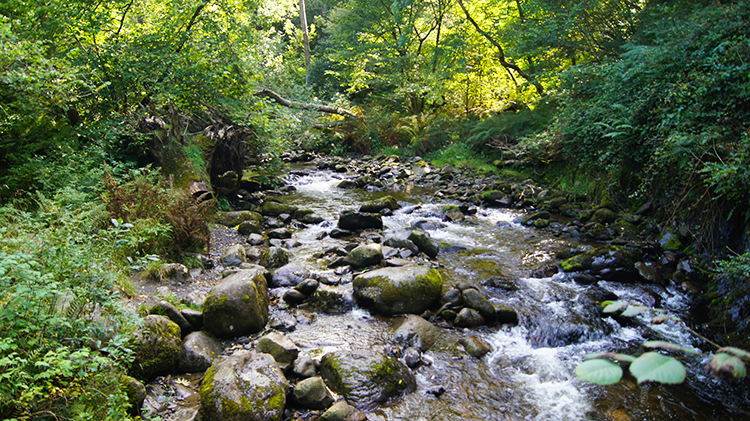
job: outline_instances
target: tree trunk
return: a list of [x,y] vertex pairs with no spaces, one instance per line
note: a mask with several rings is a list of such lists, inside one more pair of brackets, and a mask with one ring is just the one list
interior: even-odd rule
[[303,109],[305,110],[318,111],[331,114],[335,114],[351,118],[358,118],[358,116],[341,108],[330,106],[317,104],[303,103],[289,100],[282,97],[277,93],[268,89],[263,89],[255,94],[254,96],[271,98],[278,104],[288,108]]
[[299,0],[300,17],[302,30],[303,34],[303,43],[304,53],[306,68],[306,84],[310,84],[309,83],[311,64],[308,27],[307,21],[305,4],[305,0]]

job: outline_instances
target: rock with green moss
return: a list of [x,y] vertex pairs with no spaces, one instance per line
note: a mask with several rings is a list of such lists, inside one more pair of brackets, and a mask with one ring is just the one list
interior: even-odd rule
[[218,212],[216,216],[216,223],[230,227],[234,227],[240,224],[245,221],[251,221],[257,223],[262,223],[263,219],[259,213],[250,211],[233,211],[229,212]]
[[443,209],[444,213],[444,220],[453,222],[458,223],[465,221],[465,217],[463,213],[457,206],[453,205],[449,205]]
[[307,209],[302,210],[298,209],[294,216],[298,221],[309,224],[317,224],[323,222],[325,219],[315,214],[313,210]]
[[177,365],[180,358],[182,346],[180,327],[166,317],[159,315],[148,315],[143,320],[143,324],[136,329],[129,342],[129,347],[133,352],[134,360],[131,367],[131,374],[138,378],[151,379],[157,376],[171,372]]
[[634,250],[620,246],[605,246],[582,253],[565,260],[560,263],[564,272],[580,272],[591,275],[597,278],[617,282],[634,282],[642,279],[635,266],[635,262],[638,257],[638,253]]
[[268,320],[268,307],[269,303],[267,281],[262,270],[258,269],[245,269],[228,276],[210,290],[203,306],[203,316],[205,328],[218,337],[237,337],[257,332],[263,329]]
[[594,212],[591,218],[593,222],[597,222],[603,224],[608,224],[613,222],[617,219],[617,214],[608,208],[602,207]]
[[521,224],[528,226],[534,225],[534,222],[538,220],[550,220],[551,216],[550,212],[546,211],[539,211],[527,216],[522,220]]
[[421,317],[416,315],[408,315],[406,319],[396,331],[394,335],[395,342],[408,348],[412,347],[420,351],[425,352],[431,348],[435,344],[442,333],[441,329],[437,327],[428,321]]
[[263,255],[260,260],[260,264],[265,267],[269,269],[279,268],[289,263],[291,253],[287,249],[280,247],[270,247]]
[[295,386],[293,393],[295,400],[301,405],[306,408],[315,409],[325,409],[331,406],[333,402],[333,398],[321,377],[312,377],[301,381]]
[[222,255],[220,259],[221,264],[228,267],[235,266],[239,266],[242,264],[247,262],[246,251],[243,245],[233,245],[228,248]]
[[206,370],[220,357],[223,350],[220,342],[206,331],[198,331],[190,334],[184,338],[179,367],[182,372],[191,373],[202,372]]
[[502,207],[507,208],[513,206],[513,198],[507,194],[502,191],[495,190],[491,190],[481,194],[480,197],[481,201],[484,202],[487,206],[496,207]]
[[396,210],[401,207],[396,200],[396,199],[391,196],[387,196],[364,203],[360,206],[359,212],[370,213],[379,213],[385,209],[392,210]]
[[145,385],[138,380],[132,377],[123,375],[121,378],[121,383],[126,393],[128,401],[128,413],[133,416],[140,416],[141,408],[147,396]]
[[379,264],[384,258],[381,244],[368,244],[366,245],[361,245],[355,248],[342,260],[347,264],[356,269],[360,269],[365,267]]
[[408,313],[419,314],[438,301],[442,292],[443,279],[437,270],[428,267],[413,265],[401,267],[390,267],[371,271],[357,276],[353,281],[354,296],[360,304],[373,308],[378,312],[387,315]]
[[222,357],[207,371],[200,390],[200,397],[203,419],[207,421],[282,421],[286,402],[286,396],[289,386],[287,381],[271,356],[244,350],[240,350],[231,355]]
[[259,352],[269,354],[279,363],[287,364],[293,362],[297,357],[299,353],[299,350],[296,344],[286,336],[275,332],[271,332],[260,339],[255,349]]
[[387,401],[414,390],[416,386],[416,381],[414,376],[406,366],[397,359],[372,350],[343,350],[325,354],[321,360],[321,374],[330,388],[345,398],[348,403],[362,410],[369,409],[376,405]]
[[280,202],[273,200],[267,200],[262,203],[260,210],[260,213],[265,216],[278,216],[282,214],[295,215],[297,207],[290,205],[284,204]]
[[344,401],[339,401],[332,406],[320,416],[319,421],[367,421],[366,415],[356,408],[348,404]]
[[462,291],[462,300],[464,305],[479,312],[488,323],[491,323],[495,321],[496,312],[495,308],[490,301],[485,298],[477,289],[471,288],[467,288]]

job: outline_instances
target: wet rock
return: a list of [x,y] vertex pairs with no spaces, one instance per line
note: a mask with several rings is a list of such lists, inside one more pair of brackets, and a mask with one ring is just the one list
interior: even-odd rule
[[220,342],[208,333],[204,331],[198,331],[187,335],[183,340],[181,356],[178,367],[181,371],[187,373],[204,372],[218,359],[223,350]]
[[278,363],[290,363],[296,359],[299,352],[298,347],[287,336],[273,332],[262,337],[257,343],[256,350],[263,353],[271,354]]
[[295,400],[301,405],[306,408],[315,409],[325,409],[329,407],[333,404],[333,398],[328,390],[324,381],[319,377],[313,377],[300,381],[294,388],[293,393]]
[[550,220],[551,216],[550,212],[546,211],[541,211],[532,214],[526,217],[521,221],[522,225],[528,226],[533,225],[536,220]]
[[242,235],[257,234],[262,234],[262,223],[252,220],[254,221],[244,221],[239,224],[237,228],[238,233]]
[[289,229],[283,228],[278,228],[269,231],[265,234],[267,235],[269,239],[288,239],[292,238],[292,233]]
[[320,285],[313,295],[308,297],[308,303],[318,310],[328,313],[344,313],[352,310],[355,303],[354,298],[350,290],[342,287],[333,287],[326,285]]
[[442,289],[442,277],[437,270],[422,266],[413,265],[402,267],[392,267],[375,270],[356,276],[353,281],[354,295],[358,302],[386,315],[407,313],[420,314],[431,305],[439,300]]
[[379,264],[384,257],[382,251],[382,246],[379,244],[368,244],[366,245],[362,245],[355,248],[344,258],[344,262],[352,267],[352,268],[357,269]]
[[401,208],[396,199],[391,196],[385,196],[368,202],[360,206],[359,212],[368,213],[379,213],[383,210],[387,209],[393,211]]
[[319,286],[319,282],[317,280],[310,278],[305,279],[295,287],[295,289],[306,296],[312,295],[316,291]]
[[295,206],[287,205],[274,200],[267,200],[262,203],[260,210],[260,213],[265,216],[278,216],[282,214],[293,215],[296,213],[297,209]]
[[615,212],[607,208],[600,208],[594,212],[591,218],[592,221],[602,224],[607,224],[611,223],[615,221],[617,216]]
[[200,390],[200,398],[204,420],[210,421],[282,420],[285,406],[286,406],[286,396],[289,385],[273,359],[270,355],[241,350],[231,355],[222,357],[207,371]]
[[470,308],[465,307],[459,311],[454,320],[454,325],[460,327],[475,327],[483,325],[486,322],[479,312]]
[[585,253],[579,254],[561,262],[562,269],[566,272],[583,272],[607,280],[618,282],[633,282],[641,279],[634,265],[634,261],[637,255],[634,251],[620,246],[606,246],[604,247],[596,248]]
[[149,310],[149,314],[155,314],[165,316],[180,327],[182,335],[185,335],[196,329],[193,326],[181,313],[174,305],[166,301],[162,300],[157,303]]
[[419,247],[410,240],[409,239],[387,238],[383,243],[384,246],[400,249],[405,249],[410,251],[414,254],[419,253]]
[[422,356],[420,350],[412,347],[405,350],[403,355],[404,361],[408,367],[413,369],[421,365],[422,361]]
[[338,184],[337,187],[343,189],[353,189],[357,188],[357,183],[352,180],[344,180]]
[[514,308],[502,304],[492,303],[495,310],[495,318],[498,323],[503,324],[518,324],[519,318],[517,312]]
[[253,233],[248,235],[247,239],[247,243],[254,246],[259,246],[264,245],[266,244],[266,240],[263,236],[258,233]]
[[635,262],[634,266],[640,276],[644,279],[650,282],[656,282],[659,276],[655,269],[647,263],[641,262]]
[[513,205],[513,201],[512,197],[505,193],[501,191],[492,190],[482,193],[479,198],[490,207],[497,207],[508,208]]
[[396,331],[394,337],[395,342],[406,347],[412,347],[424,352],[430,349],[440,336],[442,331],[431,323],[420,316],[414,315],[408,315],[406,319]]
[[230,227],[233,227],[238,225],[245,221],[252,221],[261,224],[262,222],[262,217],[259,213],[250,211],[234,211],[230,212],[218,212],[216,216],[216,223]]
[[181,335],[179,326],[164,316],[156,315],[148,315],[143,320],[143,324],[138,326],[128,342],[128,346],[133,352],[134,360],[131,367],[131,374],[138,378],[151,379],[157,376],[171,372],[178,364],[180,357],[182,345]]
[[300,378],[307,378],[315,376],[317,373],[317,367],[314,360],[308,357],[299,357],[294,360],[293,364],[292,371],[294,375]]
[[585,225],[586,232],[586,236],[592,239],[599,241],[608,241],[612,240],[615,236],[615,230],[607,227],[597,222],[593,222]]
[[289,263],[290,255],[291,253],[287,249],[280,247],[270,247],[268,250],[263,256],[260,261],[261,265],[269,269],[275,268],[279,268]]
[[370,350],[343,350],[325,354],[321,361],[321,374],[330,388],[344,397],[349,403],[358,408],[364,410],[414,390],[416,386],[416,381],[413,375],[406,366],[395,358]]
[[349,211],[344,211],[339,215],[338,228],[343,230],[354,231],[371,229],[375,229],[379,230],[383,228],[382,216],[375,214],[364,213]]
[[366,415],[354,407],[348,404],[344,401],[339,401],[331,407],[320,416],[319,421],[367,421]]
[[450,288],[446,293],[441,296],[440,302],[444,304],[449,304],[455,306],[459,306],[462,301],[462,293],[460,289],[456,288]]
[[438,245],[425,231],[419,230],[412,230],[408,238],[411,241],[426,255],[433,259],[437,256],[439,249]]
[[465,337],[460,339],[459,342],[470,356],[480,359],[488,353],[492,351],[491,345],[482,339],[476,336],[471,336]]
[[427,231],[432,230],[436,230],[447,227],[443,224],[438,222],[424,219],[422,220],[418,220],[412,223],[412,227],[416,228],[419,230]]
[[462,211],[456,206],[449,206],[444,209],[445,215],[444,213],[444,218],[446,221],[450,221],[455,223],[459,223],[465,221],[465,217]]
[[297,210],[294,216],[297,220],[306,224],[318,224],[324,221],[325,219],[315,214],[313,210],[305,209],[307,210]]
[[233,245],[228,248],[222,255],[220,259],[221,264],[227,267],[238,266],[242,264],[247,262],[245,248],[241,245]]
[[518,291],[518,286],[515,280],[495,276],[487,279],[481,283],[483,286],[497,289],[508,292]]
[[227,277],[211,289],[203,307],[204,324],[207,330],[219,337],[235,337],[257,332],[263,329],[268,319],[268,306],[269,302],[266,278],[261,270],[255,269],[241,270],[234,274]]
[[307,299],[307,296],[299,291],[294,289],[286,291],[283,296],[283,301],[293,306],[301,304]]
[[481,314],[485,321],[491,323],[495,321],[495,315],[496,311],[493,305],[484,297],[481,294],[478,290],[472,288],[462,290],[462,300],[464,305],[477,311]]
[[306,268],[300,265],[293,263],[289,263],[275,270],[272,277],[271,282],[271,287],[286,287],[295,286],[311,276],[311,272]]

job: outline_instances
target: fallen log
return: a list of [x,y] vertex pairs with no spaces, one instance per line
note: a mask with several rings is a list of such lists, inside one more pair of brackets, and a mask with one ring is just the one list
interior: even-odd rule
[[342,108],[332,106],[317,104],[305,103],[288,100],[277,93],[269,89],[262,89],[262,90],[254,94],[255,96],[263,98],[263,97],[272,99],[278,104],[288,108],[300,109],[314,111],[319,111],[324,113],[340,115],[349,118],[359,118],[358,116]]

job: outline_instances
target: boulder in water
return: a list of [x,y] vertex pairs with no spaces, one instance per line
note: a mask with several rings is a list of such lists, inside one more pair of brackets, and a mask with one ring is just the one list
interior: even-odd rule
[[319,421],[367,421],[366,415],[354,407],[342,400],[336,403],[332,406],[320,416]]
[[297,346],[287,336],[273,332],[262,337],[258,342],[256,349],[259,352],[266,353],[272,355],[277,362],[286,364],[294,361],[297,357],[299,350]]
[[278,216],[282,214],[293,215],[296,213],[297,209],[295,206],[287,205],[274,200],[265,200],[261,206],[260,211],[262,215],[267,216]]
[[438,244],[423,230],[416,229],[411,231],[408,240],[412,241],[419,249],[421,251],[431,258],[434,259],[437,255],[439,251]]
[[306,268],[294,263],[289,263],[275,270],[272,277],[271,282],[271,287],[284,287],[295,286],[311,276],[311,272]]
[[348,211],[344,211],[339,215],[338,228],[343,230],[354,231],[372,229],[382,229],[383,227],[382,216],[375,214]]
[[382,246],[379,244],[369,244],[357,246],[343,260],[345,263],[356,269],[365,268],[363,267],[379,264],[384,258],[382,251]]
[[396,199],[391,196],[387,196],[367,202],[360,207],[359,212],[368,213],[380,213],[382,210],[387,209],[392,211],[400,208],[400,206],[396,200]]
[[436,269],[414,265],[401,267],[390,267],[371,271],[357,276],[353,281],[354,294],[357,301],[366,306],[373,308],[380,313],[388,315],[408,313],[419,314],[438,301],[442,290],[442,277]]
[[322,378],[318,377],[313,377],[300,381],[294,388],[293,393],[295,400],[301,405],[306,408],[315,409],[325,409],[331,406],[333,402],[333,398],[327,388]]
[[415,389],[416,383],[415,377],[406,366],[397,359],[371,350],[350,350],[333,352],[324,355],[321,361],[321,374],[330,388],[344,397],[347,402],[360,409],[368,409],[379,403],[383,403],[404,393],[408,393]]
[[411,347],[423,352],[427,351],[438,339],[442,332],[439,328],[423,318],[416,315],[408,315],[406,319],[395,332],[395,342],[406,347]]

